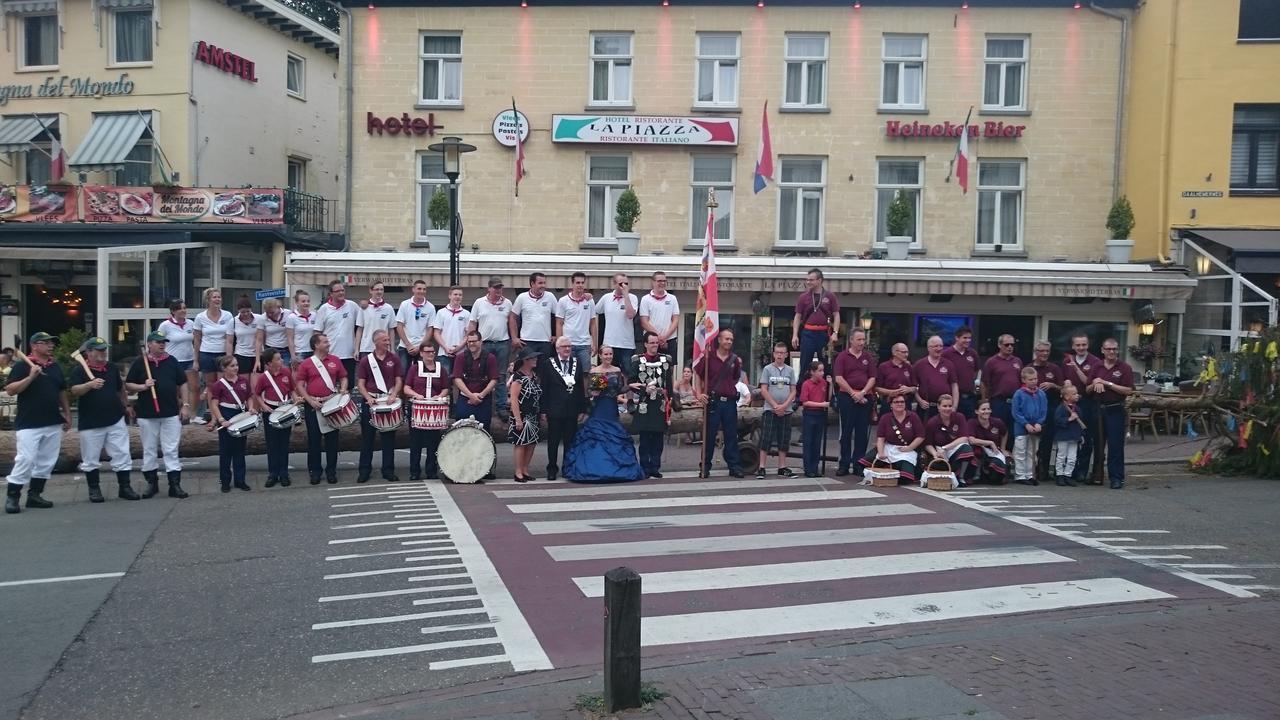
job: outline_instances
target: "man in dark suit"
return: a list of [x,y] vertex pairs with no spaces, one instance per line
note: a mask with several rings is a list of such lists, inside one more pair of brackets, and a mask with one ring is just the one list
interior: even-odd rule
[[573,348],[569,337],[561,335],[556,341],[554,354],[541,359],[539,365],[540,380],[543,390],[541,404],[547,423],[547,480],[556,480],[559,470],[560,448],[563,443],[565,457],[573,441],[579,425],[585,418],[585,406],[584,377],[589,368],[581,367],[573,353]]

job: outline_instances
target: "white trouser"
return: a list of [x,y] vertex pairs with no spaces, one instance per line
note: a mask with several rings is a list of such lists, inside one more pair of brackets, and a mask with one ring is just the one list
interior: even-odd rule
[[101,462],[101,455],[104,445],[109,456],[112,470],[116,472],[129,471],[132,466],[129,441],[129,434],[125,420],[122,418],[110,426],[79,431],[79,436],[82,460],[78,468],[83,472],[98,470]]
[[1040,436],[1027,434],[1016,437],[1014,443],[1014,461],[1015,479],[1030,479],[1034,477]]
[[177,472],[181,470],[179,455],[179,443],[181,435],[181,421],[177,416],[154,419],[141,417],[137,420],[140,431],[142,450],[142,472],[158,470],[158,452],[163,454],[166,472]]
[[1057,476],[1071,476],[1074,472],[1077,459],[1079,443],[1073,439],[1068,441],[1056,441],[1055,446],[1057,455],[1055,466]]
[[61,425],[50,425],[44,427],[16,430],[16,455],[13,468],[7,479],[8,483],[25,486],[32,477],[46,479],[50,478],[60,452],[63,432]]

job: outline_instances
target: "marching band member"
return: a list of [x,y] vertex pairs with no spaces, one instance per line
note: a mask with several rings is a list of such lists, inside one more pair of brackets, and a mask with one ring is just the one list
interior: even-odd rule
[[1127,428],[1127,411],[1124,404],[1126,397],[1135,391],[1134,373],[1130,365],[1120,359],[1118,341],[1109,337],[1102,343],[1103,361],[1095,367],[1088,390],[1097,397],[1101,410],[1106,450],[1106,466],[1111,489],[1123,489],[1125,481],[1124,451]]
[[806,291],[798,296],[793,319],[792,347],[800,351],[800,368],[806,372],[813,357],[821,357],[825,364],[827,360],[827,347],[835,343],[838,336],[840,317],[840,308],[837,296],[823,287],[824,275],[821,269],[813,268],[806,275]]
[[369,285],[370,297],[366,304],[362,304],[360,313],[357,317],[354,340],[358,351],[357,357],[362,357],[373,351],[374,343],[373,334],[380,329],[386,331],[394,337],[397,323],[397,309],[384,301],[385,286],[381,281],[374,281]]
[[471,417],[488,429],[492,415],[492,405],[488,400],[498,381],[498,363],[493,353],[487,352],[483,349],[479,331],[471,330],[466,335],[466,350],[455,359],[452,375],[453,381],[459,392],[455,402],[455,417],[459,419]]
[[513,303],[503,295],[504,284],[501,278],[495,275],[489,278],[487,294],[473,302],[469,330],[475,330],[481,334],[483,350],[496,358],[499,376],[494,395],[496,410],[504,418],[509,410],[509,399],[507,395],[507,378],[510,365],[511,344],[509,330],[509,318]]
[[9,395],[18,397],[15,421],[16,451],[13,467],[7,478],[5,512],[20,513],[19,503],[22,487],[29,485],[26,506],[30,508],[50,508],[54,505],[41,496],[58,458],[63,432],[70,428],[70,408],[64,377],[52,354],[56,338],[48,333],[38,332],[30,337],[28,361],[13,364],[4,391]]
[[926,421],[937,415],[937,405],[941,395],[950,395],[954,400],[959,394],[959,386],[957,380],[957,373],[952,362],[943,357],[943,339],[935,334],[927,340],[927,355],[916,362],[912,368],[918,385],[915,395],[920,416]]
[[248,378],[239,374],[237,358],[223,357],[218,362],[220,378],[208,389],[208,402],[213,420],[208,427],[210,431],[218,429],[219,473],[222,493],[228,493],[232,486],[245,491],[251,490],[246,481],[246,437],[233,437],[228,431],[231,419],[240,413],[253,411],[256,405]]
[[395,399],[400,397],[404,376],[397,355],[391,351],[390,333],[381,327],[372,332],[373,351],[360,360],[356,375],[358,392],[364,400],[361,410],[361,444],[358,469],[357,484],[369,481],[372,471],[372,456],[375,436],[381,436],[381,477],[389,482],[400,481],[394,470],[395,429],[380,433],[372,424],[373,407],[380,399]]
[[329,283],[329,298],[315,311],[314,332],[327,335],[330,351],[342,362],[348,378],[355,376],[356,359],[355,331],[357,319],[362,311],[358,304],[346,298],[346,288],[342,282],[336,280]]
[[291,483],[288,473],[288,460],[292,430],[292,426],[281,429],[275,427],[269,422],[271,413],[282,405],[298,402],[292,375],[285,362],[285,356],[270,347],[262,352],[260,362],[263,369],[255,387],[255,395],[261,412],[268,463],[268,475],[265,487],[273,487],[277,484],[287,488]]
[[[183,385],[190,382],[189,375],[175,358],[167,353],[169,338],[159,330],[149,334],[147,340],[147,353],[135,361],[128,371],[125,381],[125,390],[140,394],[135,409],[143,453],[141,468],[148,485],[141,498],[152,498],[159,492],[158,475],[158,454],[163,454],[170,497],[182,499],[189,496],[181,487],[181,464],[179,455],[182,421],[190,417],[191,405],[184,401]],[[150,378],[143,362],[150,365]]]
[[917,415],[907,409],[907,394],[900,394],[891,397],[889,401],[889,411],[882,414],[877,425],[876,444],[860,462],[863,466],[870,467],[873,461],[878,460],[888,463],[900,473],[900,482],[905,481],[909,484],[914,484],[917,478],[916,469],[918,458],[917,450],[925,440],[925,426]]
[[[338,433],[327,426],[322,430],[319,413],[324,401],[336,394],[347,393],[348,377],[343,360],[329,353],[330,346],[328,336],[318,331],[313,333],[309,342],[312,356],[300,364],[297,370],[295,387],[305,403],[304,415],[308,436],[308,471],[310,484],[315,485],[320,483],[322,471],[328,484],[337,484],[337,462],[339,447]],[[320,463],[322,447],[324,452],[324,464]]]
[[[403,388],[404,395],[408,400],[433,398],[448,402],[451,385],[449,374],[438,361],[438,348],[429,337],[424,337],[416,354],[417,358],[409,364]],[[442,434],[442,430],[422,430],[411,427],[409,432],[410,448],[410,481],[418,481],[424,478],[433,480],[439,478],[437,451]],[[422,455],[426,450],[425,471]]]
[[1008,428],[1013,428],[1012,399],[1021,386],[1022,361],[1013,353],[1017,341],[1011,334],[1003,334],[998,337],[998,354],[989,357],[984,365],[981,377],[983,397],[991,400],[993,413]]
[[906,408],[911,410],[918,387],[913,367],[909,361],[909,351],[905,343],[895,343],[891,349],[891,359],[879,364],[876,374],[875,390],[881,400],[880,411],[882,415],[890,411],[893,398],[900,396],[908,398]]
[[855,326],[849,333],[847,351],[838,353],[834,362],[833,377],[837,391],[836,395],[840,421],[839,454],[836,476],[846,476],[853,464],[861,459],[867,450],[870,422],[874,405],[874,392],[877,366],[873,355],[865,350],[866,342],[866,331]]
[[989,400],[980,400],[977,406],[976,417],[969,420],[966,432],[975,451],[975,463],[978,469],[975,479],[982,480],[984,476],[988,476],[997,484],[1004,484],[1008,469],[1008,460],[1003,450],[1006,444],[1008,431],[1003,421],[993,415],[992,405]]
[[955,403],[952,395],[944,394],[937,398],[937,414],[925,423],[925,449],[932,457],[948,461],[961,487],[966,486],[970,480],[973,468],[974,452],[967,435],[968,423],[963,415],[955,411]]
[[78,364],[72,369],[68,381],[70,394],[78,399],[78,425],[81,454],[80,470],[84,472],[90,501],[94,503],[104,502],[99,483],[99,471],[101,454],[105,446],[117,478],[119,499],[141,500],[132,488],[130,480],[131,460],[126,415],[130,414],[127,398],[118,368],[109,364],[107,358],[108,343],[100,337],[91,337],[82,345],[91,374]]
[[438,349],[438,359],[447,373],[452,373],[455,356],[466,349],[466,336],[471,319],[471,312],[462,306],[463,292],[462,288],[455,285],[450,288],[448,293],[449,303],[438,310],[432,323],[434,341]]
[[412,296],[401,303],[395,318],[395,332],[399,342],[397,351],[402,367],[407,368],[411,362],[419,359],[420,349],[424,341],[433,335],[432,326],[436,313],[435,306],[426,299],[427,283],[420,279],[414,282],[412,288]]
[[[735,478],[745,477],[740,464],[737,413],[737,403],[739,396],[736,386],[742,371],[742,362],[733,352],[734,332],[726,328],[719,331],[716,350],[702,355],[694,365],[695,385],[699,401],[709,407],[706,423],[706,435],[704,439],[704,461],[700,473],[700,477],[709,477],[718,432],[723,431],[723,457],[731,476]],[[706,373],[702,370],[706,362]]]
[[508,319],[508,333],[511,338],[513,351],[525,347],[532,347],[544,357],[548,357],[553,354],[552,337],[557,300],[553,293],[546,290],[546,275],[541,272],[532,272],[529,277],[529,290],[519,294],[513,304]]

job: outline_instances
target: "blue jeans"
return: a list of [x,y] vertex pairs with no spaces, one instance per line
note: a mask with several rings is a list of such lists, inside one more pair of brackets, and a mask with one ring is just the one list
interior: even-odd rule
[[624,373],[629,376],[631,371],[630,366],[630,360],[635,352],[635,348],[620,348],[614,347],[614,365],[622,369]]
[[[1010,400],[1005,398],[991,398],[991,403],[993,416],[999,418],[1005,425],[1008,430],[1008,441],[1011,443],[1014,435],[1014,429],[1012,411],[1012,404]],[[1009,447],[1003,448],[1007,451]]]
[[507,384],[508,374],[508,367],[510,359],[510,341],[483,341],[482,346],[484,351],[494,354],[498,366],[499,380],[494,392],[494,400],[499,411],[509,411]]
[[[438,361],[443,369],[443,372],[451,376],[453,368],[453,356],[438,355]],[[452,388],[452,383],[450,383],[450,387]]]
[[290,352],[287,348],[271,347],[267,347],[266,349],[275,350],[280,357],[283,363],[287,368],[291,363],[291,356]]
[[802,415],[803,466],[806,473],[817,474],[821,457],[821,449],[822,440],[826,426],[826,411],[816,411],[805,410]]
[[840,418],[840,447],[838,469],[847,471],[867,452],[872,400],[859,404],[846,394],[841,393],[836,399]]
[[968,420],[976,417],[976,396],[972,393],[967,394],[962,392],[957,402],[956,411],[963,415]]
[[591,350],[590,345],[572,345],[572,356],[576,359],[579,370],[585,374],[591,369]]
[[471,417],[482,424],[487,431],[488,431],[492,415],[492,403],[483,401],[478,405],[474,405],[470,404],[466,396],[459,393],[457,396],[454,407],[454,415],[455,419],[460,419]]
[[1127,427],[1127,413],[1123,403],[1102,406],[1102,420],[1105,434],[1106,450],[1107,474],[1112,487],[1122,487],[1125,480],[1125,443]]
[[704,471],[709,472],[713,458],[717,433],[723,431],[723,459],[731,472],[741,472],[741,463],[739,458],[736,405],[736,398],[727,400],[709,397],[707,431],[703,441],[705,452],[705,460]]
[[[827,360],[826,355],[826,349],[830,340],[829,330],[810,330],[801,328],[799,336],[800,344],[800,374],[807,378],[811,361],[815,357],[822,359],[825,365]],[[830,373],[830,366],[827,366],[827,372]]]
[[1093,457],[1097,443],[1099,419],[1098,415],[1099,410],[1096,398],[1081,397],[1078,406],[1078,414],[1085,423],[1084,438],[1077,455],[1074,476],[1077,480],[1088,482],[1092,475]]
[[664,444],[666,436],[665,432],[639,432],[638,439],[639,462],[646,475],[660,471]]

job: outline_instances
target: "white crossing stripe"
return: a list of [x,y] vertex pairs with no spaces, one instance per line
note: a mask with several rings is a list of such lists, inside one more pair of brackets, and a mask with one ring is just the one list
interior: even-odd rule
[[[1191,556],[1177,554],[1171,555],[1131,555],[1127,554],[1121,556],[1131,560],[1160,560],[1183,559],[1191,559]],[[1118,548],[1115,550],[1123,550],[1123,548]]]
[[1154,550],[1158,551],[1169,550],[1220,550],[1227,549],[1226,546],[1220,545],[1154,545],[1150,546],[1128,546],[1124,548],[1118,548],[1121,550]]
[[989,509],[996,511],[1006,511],[1018,509],[1025,509],[1048,508],[1058,507],[1058,505],[1048,504],[1030,504],[1028,505],[1007,505],[1000,507],[994,507]]
[[474,589],[469,591],[464,595],[451,596],[432,598],[420,599],[412,601],[412,605],[419,606],[435,605],[466,601],[477,601],[482,602]]
[[511,661],[505,653],[498,655],[493,655],[452,660],[438,661],[430,662],[428,666],[428,670],[440,670],[474,666],[479,665],[503,663]]
[[1063,608],[1173,598],[1169,594],[1119,578],[1098,578],[1083,580],[1006,586],[804,605],[647,617],[642,620],[642,645],[655,646],[713,641],[758,636],[763,633],[780,635],[829,631],[1049,610]]
[[427,512],[434,511],[433,507],[427,506],[417,509],[398,509],[358,512],[350,513],[334,514],[327,516],[331,519],[368,516],[373,515],[392,515],[399,518],[398,514],[405,513]]
[[398,531],[419,530],[441,529],[445,522],[433,519],[428,521],[419,521],[409,520],[401,521],[401,523],[420,523],[418,524],[401,526],[396,528]]
[[1097,534],[1120,534],[1124,535],[1131,534],[1167,534],[1171,531],[1165,530],[1120,530],[1110,529],[1108,530],[1095,530],[1087,531]]
[[846,486],[842,481],[825,478],[777,478],[762,480],[742,480],[681,483],[608,485],[604,486],[574,485],[564,489],[543,488],[523,490],[498,490],[491,493],[498,498],[521,498],[624,494],[662,493],[713,490],[731,490],[772,489],[782,487],[811,487],[815,485]]
[[[379,505],[391,505],[399,503],[405,503],[413,498],[397,498],[393,499],[372,501],[364,501],[352,503],[338,503],[330,505],[334,508]],[[425,505],[433,505],[434,503],[425,498],[412,504]]]
[[[1088,523],[1070,522],[1043,522],[1042,524],[1056,528],[1077,527],[1088,527]],[[1070,531],[1073,532],[1089,532],[1087,531]],[[1100,531],[1092,531],[1096,533]]]
[[457,584],[442,585],[427,587],[391,590],[322,597],[317,602],[332,602],[387,597],[411,594],[419,594],[444,590],[474,588],[471,583],[459,583]]
[[[991,550],[969,550],[915,553],[801,562],[646,573],[643,577],[643,593],[652,594],[769,586],[795,583],[816,582],[966,569],[1053,563],[1076,562],[1070,558],[1037,548],[1022,547]],[[575,577],[575,582],[586,597],[604,597],[604,582],[601,576]]]
[[447,537],[449,533],[429,532],[419,532],[417,533],[404,533],[389,535],[371,536],[365,537],[334,540],[327,541],[330,544],[343,544],[359,542],[372,541],[413,537]]
[[491,637],[414,645],[313,656],[312,663],[318,663],[367,658],[429,652],[465,647],[488,645],[501,645],[500,639]]
[[1202,577],[1221,580],[1222,579],[1256,579],[1256,576],[1244,574],[1203,574]]
[[1276,591],[1280,590],[1280,586],[1260,585],[1238,585],[1237,588],[1244,590],[1257,590]]
[[1044,521],[1065,520],[1124,520],[1119,516],[1047,516],[1034,519],[1038,522]]
[[447,579],[468,578],[469,576],[465,573],[456,573],[452,574],[443,574],[420,576],[415,576],[407,578],[407,582],[424,582],[442,579]]
[[445,550],[430,551],[422,550],[416,550],[411,552],[425,552],[429,554],[418,557],[410,557],[404,558],[405,562],[410,562],[428,560],[432,559],[432,556],[438,557],[441,556],[458,556],[459,554],[457,550],[451,549]]
[[375,497],[379,496],[396,497],[425,496],[429,497],[428,491],[419,489],[413,490],[385,491],[331,495],[328,499],[346,499],[360,497]]
[[714,506],[738,504],[768,504],[782,502],[810,502],[817,501],[883,499],[883,494],[865,490],[850,489],[827,491],[760,494],[754,495],[734,495],[646,498],[622,500],[538,503],[507,505],[511,511],[518,514],[587,511],[605,511],[644,508],[672,507]]
[[[1012,516],[1017,515],[1017,516],[1040,515],[1044,514],[1045,510],[1004,510],[1000,508],[993,507],[984,509],[993,513],[1007,513],[1007,515]],[[1034,520],[1039,518],[1030,518]]]
[[411,541],[403,541],[399,544],[407,546],[413,545],[414,546],[420,545],[424,546],[447,545],[452,546],[452,542],[448,540],[415,540]]
[[964,523],[950,523],[904,526],[895,526],[849,529],[828,529],[812,531],[706,537],[629,542],[549,546],[544,547],[552,558],[558,561],[568,561],[630,557],[660,556],[857,543],[991,535],[989,531]]
[[[331,526],[332,530],[352,529],[356,528],[382,526],[395,525],[402,525],[408,519],[417,519],[415,518],[406,518],[404,519],[398,519],[390,521],[384,521],[360,523]],[[420,516],[422,520],[433,518],[439,518],[438,513],[431,512]]]
[[415,549],[406,549],[404,550],[397,550],[362,553],[356,553],[341,555],[329,556],[324,559],[327,561],[332,561],[372,557],[390,555],[421,553],[425,550]]
[[[312,625],[312,630],[316,630],[393,623],[452,616],[486,614],[485,610],[482,606],[477,608],[459,609],[418,613],[340,621],[317,623]],[[475,602],[475,598],[470,601]]]
[[1241,563],[1239,564],[1179,564],[1180,567],[1192,568],[1245,569],[1275,569],[1280,568],[1280,564],[1272,563]]
[[25,585],[54,583],[98,579],[115,578],[122,577],[127,573],[123,572],[113,572],[72,576],[68,576],[45,578],[0,582],[0,587],[18,586]]
[[784,508],[776,510],[674,515],[665,515],[595,518],[576,520],[524,522],[524,527],[533,535],[686,527],[841,519],[930,514],[934,511],[907,504],[886,504],[888,505],[838,506],[800,509]]
[[1106,536],[1104,537],[1099,537],[1093,538],[1094,542],[1109,543],[1137,542],[1137,538],[1123,537]]
[[392,574],[397,574],[431,570],[441,567],[462,567],[451,559],[444,559],[431,565],[405,568],[394,568],[336,574],[327,575],[322,578],[326,580],[344,579]]

